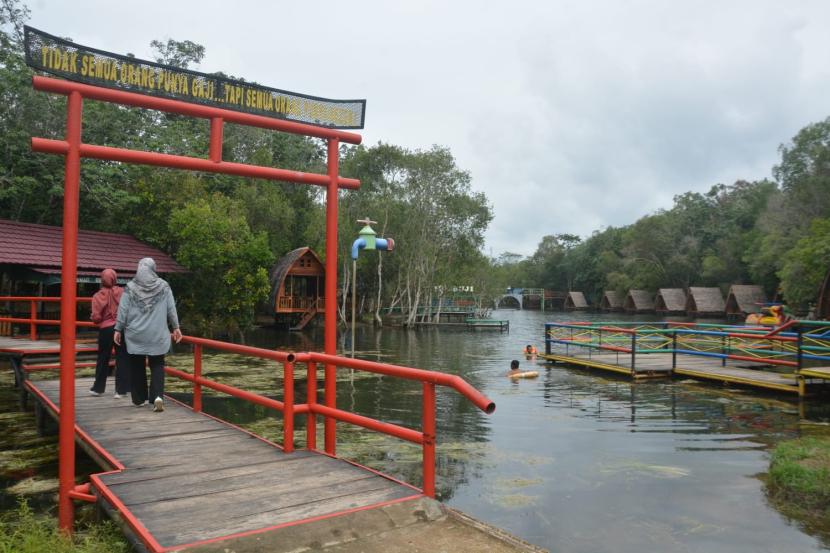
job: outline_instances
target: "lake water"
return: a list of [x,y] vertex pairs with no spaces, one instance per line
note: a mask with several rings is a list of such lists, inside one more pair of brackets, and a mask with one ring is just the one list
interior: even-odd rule
[[[595,372],[533,363],[520,354],[528,342],[543,350],[543,323],[573,316],[529,311],[496,311],[493,318],[510,320],[510,332],[445,328],[402,329],[362,327],[356,332],[358,357],[460,375],[497,403],[496,412],[488,417],[452,390],[438,389],[437,485],[439,500],[557,553],[728,552],[786,552],[827,551],[821,540],[787,519],[768,503],[759,475],[768,468],[768,450],[780,440],[827,432],[830,413],[821,405],[687,381],[632,382]],[[419,429],[421,390],[418,383],[340,371],[337,406],[381,420]],[[420,448],[340,423],[338,427],[338,454],[420,486]],[[275,385],[279,372],[275,364],[212,353],[205,356],[205,376],[277,397],[283,395]],[[280,421],[273,413],[221,395],[206,397],[204,410],[273,438],[280,435]],[[301,351],[322,348],[322,328],[296,334],[264,328],[247,337],[251,345]],[[521,359],[522,368],[540,371],[539,379],[512,381],[504,377],[511,359]],[[189,402],[189,387],[167,379],[171,394]],[[170,355],[169,364],[187,369],[191,363],[189,354]],[[301,369],[296,399],[303,402],[305,381]],[[348,332],[344,332],[340,347],[349,350]],[[297,441],[304,443],[301,427]]]

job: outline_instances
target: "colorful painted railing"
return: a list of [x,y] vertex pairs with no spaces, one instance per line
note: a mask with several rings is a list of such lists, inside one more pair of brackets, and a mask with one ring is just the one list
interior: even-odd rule
[[585,352],[600,351],[630,354],[633,369],[636,355],[645,354],[672,354],[672,368],[676,368],[677,355],[701,356],[721,359],[724,364],[728,360],[748,361],[793,368],[796,372],[806,366],[823,364],[830,365],[830,321],[802,321],[798,320],[777,328],[750,326],[664,322],[644,323],[600,322],[550,323],[545,324],[546,353],[563,350],[566,357],[572,348]]
[[[0,296],[0,322],[4,331],[0,335],[12,335],[12,325],[25,325],[29,327],[29,339],[38,340],[38,327],[43,326],[60,327],[60,314],[58,310],[51,313],[56,318],[40,318],[39,309],[42,304],[60,304],[61,297],[13,296]],[[9,314],[16,311],[15,304],[28,304],[28,317],[19,317]],[[79,321],[75,324],[79,327],[97,327],[94,323],[87,321]],[[76,302],[84,304],[91,304],[91,298],[82,298],[78,297]]]

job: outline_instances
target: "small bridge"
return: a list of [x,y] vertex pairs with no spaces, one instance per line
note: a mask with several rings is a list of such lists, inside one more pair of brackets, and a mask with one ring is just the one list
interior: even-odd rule
[[494,299],[494,303],[497,308],[531,309],[552,310],[564,310],[565,303],[568,293],[564,292],[539,288],[508,288],[505,294],[500,295]]

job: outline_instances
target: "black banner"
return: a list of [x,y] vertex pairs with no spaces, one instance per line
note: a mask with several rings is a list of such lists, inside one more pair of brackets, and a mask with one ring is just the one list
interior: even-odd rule
[[265,116],[339,129],[361,129],[364,125],[366,100],[333,100],[306,95],[165,65],[86,47],[25,26],[25,43],[26,63],[32,68],[71,80],[93,85],[191,102]]

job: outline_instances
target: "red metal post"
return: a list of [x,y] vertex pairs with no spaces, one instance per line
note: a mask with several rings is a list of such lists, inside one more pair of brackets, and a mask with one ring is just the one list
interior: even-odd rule
[[[328,151],[327,158],[329,182],[327,187],[326,202],[326,258],[324,338],[324,353],[331,355],[336,355],[336,305],[337,283],[337,256],[338,190],[339,154],[339,140],[331,137],[328,141]],[[336,409],[336,365],[328,363],[325,367],[325,406]],[[336,421],[330,417],[326,417],[324,422],[325,444],[325,452],[331,455],[336,455]]]
[[422,415],[423,449],[423,494],[434,499],[435,495],[435,448],[436,426],[436,405],[435,384],[430,382],[423,382]]
[[33,341],[37,340],[37,326],[35,322],[37,318],[36,303],[33,299],[30,302],[30,317],[31,321],[30,326],[30,339]]
[[210,133],[209,156],[210,161],[217,163],[221,162],[222,158],[223,130],[223,119],[220,117],[213,117],[211,120]]
[[313,405],[317,403],[317,379],[316,362],[307,362],[307,399],[306,401],[309,406],[309,410],[307,414],[306,431],[306,448],[314,451],[317,447],[316,442],[316,416],[313,410]]
[[294,451],[294,364],[291,362],[283,362],[283,369],[284,403],[283,414],[284,418],[283,439],[283,446],[284,452],[289,453]]
[[67,97],[67,112],[66,142],[70,145],[65,157],[65,175],[62,266],[61,281],[60,370],[59,457],[59,527],[66,532],[72,532],[74,514],[71,494],[75,485],[75,444],[74,440],[75,412],[76,310],[77,246],[79,209],[80,159],[81,129],[83,100],[79,92],[73,92]]
[[202,347],[199,343],[194,346],[194,376],[195,378],[193,386],[193,410],[196,412],[202,412],[202,387],[198,380],[202,377]]

